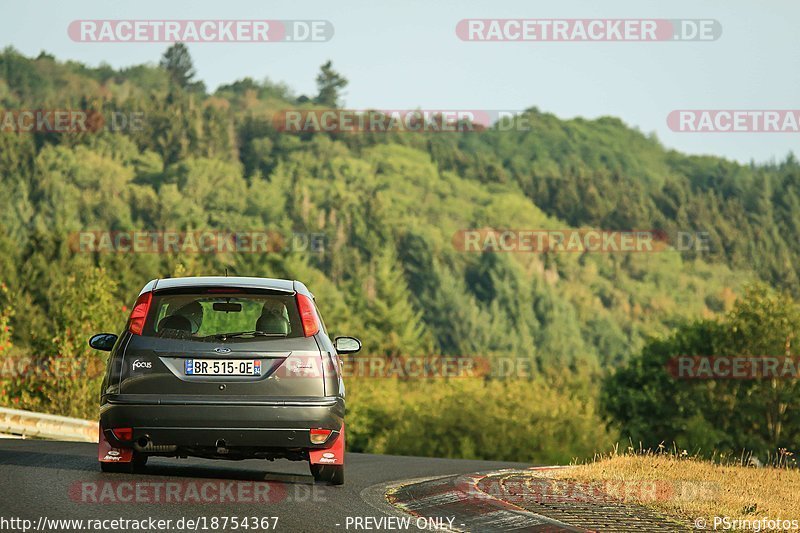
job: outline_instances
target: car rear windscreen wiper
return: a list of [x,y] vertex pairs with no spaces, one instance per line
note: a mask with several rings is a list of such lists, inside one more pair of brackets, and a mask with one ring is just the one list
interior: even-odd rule
[[262,331],[256,330],[249,331],[214,334],[207,337],[213,337],[221,340],[225,340],[229,338],[234,338],[250,336],[257,337],[255,336],[264,337],[285,337],[288,335],[285,333],[270,333]]

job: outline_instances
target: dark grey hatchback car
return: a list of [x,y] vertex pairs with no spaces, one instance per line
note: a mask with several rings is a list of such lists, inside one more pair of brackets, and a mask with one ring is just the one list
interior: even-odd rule
[[88,343],[94,348],[111,352],[101,392],[99,460],[103,471],[132,472],[142,468],[150,456],[186,457],[191,456],[220,459],[282,458],[309,462],[314,479],[342,485],[344,478],[345,402],[339,355],[360,351],[361,341],[352,337],[329,338],[313,296],[301,282],[289,280],[240,277],[190,277],[153,280],[142,289],[133,308],[125,331],[120,335],[104,333],[93,336]]

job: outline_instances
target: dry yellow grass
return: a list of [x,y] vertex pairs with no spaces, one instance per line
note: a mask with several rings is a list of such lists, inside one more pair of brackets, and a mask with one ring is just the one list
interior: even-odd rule
[[[698,459],[662,454],[628,455],[613,455],[590,463],[552,472],[552,477],[584,483],[595,482],[602,487],[605,483],[617,493],[622,492],[626,494],[625,500],[652,508],[668,516],[688,521],[703,516],[710,525],[714,517],[729,517],[733,519],[758,519],[763,518],[789,520],[800,519],[800,470],[794,469],[765,467],[761,468],[722,465]],[[658,489],[654,491],[652,481]],[[652,497],[656,491],[659,497]]]

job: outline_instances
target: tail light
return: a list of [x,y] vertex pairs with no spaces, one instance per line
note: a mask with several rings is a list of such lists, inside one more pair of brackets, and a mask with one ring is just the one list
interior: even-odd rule
[[111,430],[113,434],[118,440],[123,441],[128,441],[132,440],[133,436],[133,432],[132,428],[116,428]]
[[135,303],[130,316],[127,330],[136,335],[141,335],[150,306],[152,299],[152,294],[150,291],[139,296]]
[[297,304],[303,328],[304,334],[307,337],[312,336],[319,332],[320,327],[315,307],[313,301],[307,296],[297,293],[296,298]]
[[310,439],[313,444],[323,444],[328,438],[333,430],[325,429],[314,428],[310,430]]

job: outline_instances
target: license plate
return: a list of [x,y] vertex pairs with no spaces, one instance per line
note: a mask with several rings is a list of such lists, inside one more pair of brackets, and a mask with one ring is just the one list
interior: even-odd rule
[[185,359],[185,375],[212,376],[220,375],[225,376],[261,376],[261,360],[241,360],[219,359]]

